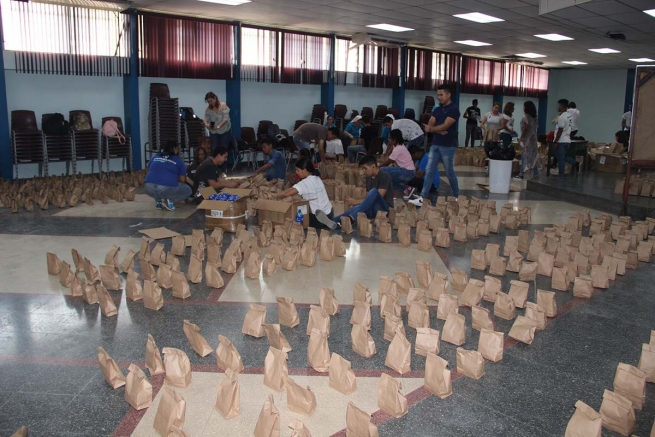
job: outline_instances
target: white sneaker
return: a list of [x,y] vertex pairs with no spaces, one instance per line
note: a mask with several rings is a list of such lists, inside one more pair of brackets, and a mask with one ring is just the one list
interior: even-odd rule
[[423,199],[420,195],[418,198],[410,200],[408,202],[418,207],[422,207],[423,203]]

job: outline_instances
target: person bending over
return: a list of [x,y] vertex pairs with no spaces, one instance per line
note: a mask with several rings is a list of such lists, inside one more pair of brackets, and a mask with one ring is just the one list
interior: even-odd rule
[[295,163],[296,171],[296,175],[301,179],[294,186],[280,193],[275,194],[275,198],[280,199],[292,196],[298,194],[305,200],[309,200],[310,212],[310,227],[326,227],[332,230],[336,229],[337,225],[332,219],[333,215],[331,202],[330,202],[324,185],[313,165],[310,159],[305,158],[301,158]]
[[408,148],[414,145],[422,146],[425,138],[424,133],[419,124],[412,120],[408,119],[403,119],[395,120],[393,116],[389,114],[383,119],[383,125],[390,130],[399,129],[402,133],[404,141]]
[[161,152],[155,155],[148,163],[148,172],[145,179],[145,185],[146,193],[155,200],[155,206],[158,210],[164,208],[170,211],[176,210],[174,204],[187,198],[191,195],[192,190],[186,183],[186,167],[182,159],[178,157],[179,150],[179,146],[175,140],[169,139],[164,146]]
[[[391,175],[394,188],[400,189],[415,176],[415,167],[411,156],[404,144],[403,134],[400,129],[394,129],[390,131],[389,142],[389,146],[392,150],[387,158],[379,165],[381,169]],[[397,166],[392,167],[393,163]]]
[[274,149],[274,141],[272,137],[267,137],[259,141],[259,145],[264,155],[265,161],[266,163],[255,171],[255,174],[257,174],[265,172],[267,181],[268,179],[270,181],[276,179],[286,180],[286,161],[283,154],[279,151]]
[[362,212],[366,214],[368,218],[374,218],[379,210],[388,212],[393,205],[393,189],[391,176],[386,172],[380,170],[377,164],[377,158],[373,155],[367,155],[359,161],[359,166],[364,168],[366,179],[366,185],[367,195],[362,199],[345,198],[347,203],[356,205],[332,220],[339,223],[342,217],[347,216],[354,224],[358,213]]
[[[425,182],[426,170],[428,162],[428,154],[424,152],[422,147],[414,145],[415,146],[410,146],[408,150],[413,160],[416,161],[416,169],[414,178],[407,182],[407,186],[404,193],[403,199],[408,199],[413,197],[415,191],[421,192],[422,189]],[[440,183],[440,175],[437,167],[437,170],[434,175],[431,190],[438,190]]]
[[225,188],[235,188],[239,186],[239,181],[235,180],[228,180],[220,177],[221,173],[220,166],[227,161],[228,153],[227,149],[223,146],[219,146],[214,150],[212,151],[210,157],[203,162],[198,168],[196,172],[196,177],[194,183],[194,192],[196,196],[201,197],[198,193],[199,188],[211,187],[218,190]]

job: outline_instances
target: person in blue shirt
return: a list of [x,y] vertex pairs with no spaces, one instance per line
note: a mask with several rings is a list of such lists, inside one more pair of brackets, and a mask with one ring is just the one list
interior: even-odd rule
[[[404,192],[404,199],[408,199],[412,197],[418,197],[412,193],[416,191],[421,192],[425,182],[425,172],[428,162],[428,154],[424,152],[423,148],[416,145],[411,145],[408,149],[414,161],[416,162],[417,168],[414,178],[407,183],[407,187]],[[438,168],[434,175],[430,191],[438,190],[441,181]]]
[[346,150],[349,161],[352,163],[356,162],[357,153],[362,152],[366,152],[365,140],[360,136],[363,128],[363,124],[367,124],[369,122],[366,117],[363,121],[363,117],[358,115],[347,125],[344,131],[344,135],[350,138],[350,145]]
[[274,149],[274,140],[270,136],[259,141],[259,145],[264,155],[265,161],[266,163],[261,167],[256,170],[255,175],[266,171],[266,179],[270,181],[276,179],[286,180],[286,161],[283,154],[279,151]]
[[[452,190],[452,196],[459,197],[459,190],[457,177],[454,168],[454,159],[458,143],[456,129],[460,114],[458,107],[452,102],[452,93],[451,86],[447,84],[443,84],[438,87],[438,96],[439,106],[434,109],[428,124],[423,126],[426,133],[434,133],[432,144],[429,151],[425,180],[429,181],[433,180],[435,174],[440,160],[443,164]],[[419,198],[409,201],[418,206],[422,206],[424,198],[429,196],[431,184],[424,184]]]
[[178,157],[179,150],[179,146],[175,140],[169,139],[164,146],[161,152],[153,157],[148,164],[148,172],[145,179],[145,189],[147,194],[155,200],[155,206],[158,210],[164,208],[170,211],[176,210],[174,204],[191,196],[192,190],[190,186],[186,184],[186,166],[182,159]]
[[326,121],[324,125],[326,127],[329,129],[333,127],[337,127],[334,121],[334,120],[333,116],[329,115],[328,115],[326,119]]

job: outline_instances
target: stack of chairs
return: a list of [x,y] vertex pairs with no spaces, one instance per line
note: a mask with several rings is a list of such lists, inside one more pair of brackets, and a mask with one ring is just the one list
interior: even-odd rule
[[348,111],[347,106],[340,104],[336,104],[334,110],[334,118],[336,126],[342,131],[349,120],[346,120],[346,115]]
[[313,106],[312,113],[311,118],[310,118],[313,123],[323,124],[323,121],[326,110],[326,106],[321,104],[316,104]]
[[[69,129],[68,133],[57,135],[52,134],[50,135],[43,133],[45,148],[46,159],[45,172],[47,176],[49,174],[48,167],[48,163],[53,162],[64,162],[66,166],[66,174],[68,175],[70,170],[70,166],[74,159],[72,134]],[[42,126],[46,125],[48,121],[53,114],[52,113],[42,114],[41,125]]]
[[13,164],[15,168],[16,176],[18,179],[18,164],[39,164],[39,175],[42,175],[44,162],[46,165],[46,176],[47,174],[47,161],[45,153],[44,138],[41,130],[37,128],[35,112],[26,110],[19,110],[11,112],[11,140]]
[[424,100],[424,104],[423,106],[422,113],[431,113],[433,108],[435,105],[435,100],[433,96],[426,96]]
[[[94,166],[97,161],[98,165],[98,171],[102,171],[100,130],[93,127],[90,111],[84,110],[73,110],[69,112],[69,121],[71,125],[71,130],[74,154],[73,165],[73,174],[77,173],[76,165],[78,161],[91,161],[92,173],[94,172]],[[76,130],[72,127],[79,113],[86,115],[88,119],[91,129],[81,130]]]
[[148,121],[149,125],[149,150],[150,156],[154,153],[158,152],[169,139],[174,139],[179,145],[181,138],[179,102],[177,98],[171,98],[167,84],[157,83],[150,84],[149,113]]
[[388,112],[388,109],[386,105],[378,105],[376,109],[375,116],[374,118],[377,120],[383,120],[386,116]]
[[110,117],[103,117],[102,122],[103,126],[106,121],[111,120],[115,121],[118,127],[118,130],[124,135],[125,139],[122,141],[114,137],[106,137],[103,133],[102,138],[102,158],[106,163],[106,170],[110,172],[110,159],[122,159],[122,169],[126,171],[126,165],[131,171],[133,168],[133,160],[131,135],[125,135],[125,131],[123,125],[121,117],[112,116]]

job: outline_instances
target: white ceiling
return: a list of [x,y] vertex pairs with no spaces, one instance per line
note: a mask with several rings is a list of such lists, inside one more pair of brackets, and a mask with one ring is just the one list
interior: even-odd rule
[[[655,8],[655,0],[596,0],[541,16],[539,14],[539,0],[357,0],[351,1],[329,0],[254,0],[250,3],[238,6],[227,6],[192,0],[133,0],[132,6],[143,10],[241,22],[321,33],[334,33],[345,36],[360,32],[366,32],[374,36],[434,49],[495,58],[519,53],[534,52],[548,56],[540,59],[545,67],[558,68],[570,67],[560,62],[574,60],[588,62],[587,66],[575,66],[580,69],[628,68],[637,65],[627,59],[646,57],[655,58],[655,18],[641,11]],[[506,20],[498,23],[480,24],[453,17],[453,14],[481,12]],[[411,32],[397,33],[365,28],[367,24],[385,23],[414,28]],[[533,37],[544,33],[558,33],[574,38],[573,41],[553,42]],[[486,47],[467,47],[452,41],[471,39],[493,44]],[[621,50],[619,54],[596,54],[587,49],[606,47]],[[603,36],[609,31],[626,34],[627,41],[615,41]]]

